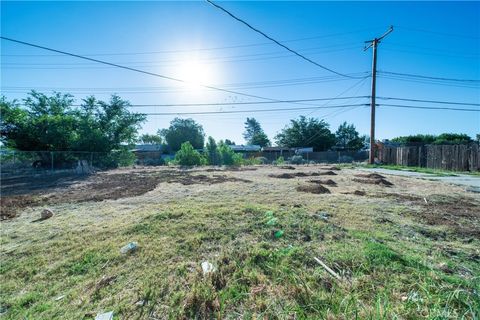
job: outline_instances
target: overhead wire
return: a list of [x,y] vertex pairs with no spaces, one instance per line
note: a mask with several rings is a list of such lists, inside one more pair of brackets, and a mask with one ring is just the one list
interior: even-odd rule
[[208,3],[224,12],[231,17],[236,20],[242,23],[252,30],[258,33],[283,48],[297,56],[310,63],[314,65],[332,73],[346,77],[352,78],[352,77],[334,70],[318,63],[314,61],[300,53],[290,48],[278,41],[268,35],[262,31],[254,27],[250,24],[244,20],[238,17],[226,9],[211,0],[206,0]]

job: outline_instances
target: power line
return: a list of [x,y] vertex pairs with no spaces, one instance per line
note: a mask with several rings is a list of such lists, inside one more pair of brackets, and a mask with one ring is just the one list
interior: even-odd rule
[[[264,43],[243,44],[228,46],[217,47],[201,48],[185,50],[174,50],[152,51],[143,52],[105,53],[82,53],[82,55],[89,56],[111,56],[134,55],[141,55],[171,53],[198,52],[196,51],[209,51],[231,49],[239,48],[260,46],[271,45],[271,42],[262,42]],[[369,30],[376,29],[373,27],[338,33],[330,34],[313,36],[287,40],[283,40],[282,42],[296,42],[308,40],[324,38],[341,36],[343,35],[357,33]],[[1,56],[12,57],[40,57],[47,56],[45,57],[63,56],[60,54],[51,54],[47,55],[37,54],[1,54]]]
[[402,73],[385,71],[378,71],[379,73],[393,75],[408,77],[418,78],[436,80],[448,81],[461,82],[467,82],[480,83],[480,79],[464,79],[454,78],[438,77],[415,74]]
[[407,105],[389,104],[376,104],[376,106],[384,106],[388,107],[405,108],[416,109],[435,110],[448,110],[459,111],[476,112],[480,112],[480,108],[478,109],[457,108],[441,107],[429,107],[415,106]]
[[219,5],[210,0],[205,0],[209,3],[215,7],[221,10],[227,14],[234,19],[242,23],[252,30],[258,33],[280,46],[292,53],[296,55],[310,63],[315,65],[323,69],[332,73],[346,77],[352,78],[352,77],[338,72],[322,65],[310,59],[285,45],[271,37],[260,30],[254,27],[244,20],[236,16],[232,13]]
[[432,103],[439,104],[456,105],[475,106],[480,106],[480,104],[476,103],[460,102],[443,101],[433,100],[412,99],[406,98],[385,97],[384,97],[377,97],[377,99],[388,100],[397,100],[402,101],[417,102]]
[[364,106],[368,104],[347,104],[345,105],[340,105],[321,107],[310,107],[288,108],[262,109],[241,110],[221,111],[213,111],[191,112],[179,112],[157,113],[142,113],[148,115],[195,115],[216,114],[220,114],[243,113],[247,113],[268,112],[289,111],[306,110],[323,108],[327,109],[342,108],[346,108],[354,106]]
[[[6,37],[0,35],[0,39],[1,39],[41,49],[66,55],[90,61],[96,62],[102,64],[140,73],[157,77],[169,80],[188,84],[189,82],[184,80],[171,77],[130,67],[125,66],[105,61],[87,57],[80,55],[46,47]],[[261,99],[263,100],[278,101],[278,100],[270,98],[254,95],[244,93],[235,91],[212,86],[199,84],[199,86],[206,88],[224,92],[239,95]]]
[[395,27],[399,28],[412,31],[424,33],[435,34],[443,36],[454,37],[472,39],[479,39],[480,37],[476,36],[470,36],[461,34],[457,34],[445,33],[434,31],[424,29],[407,27],[403,26],[397,26]]

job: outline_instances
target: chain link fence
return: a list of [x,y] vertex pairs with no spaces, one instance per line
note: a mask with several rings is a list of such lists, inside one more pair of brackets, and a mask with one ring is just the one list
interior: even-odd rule
[[115,151],[107,153],[97,152],[67,151],[26,151],[0,150],[1,177],[14,176],[61,173],[82,174],[88,174],[98,170],[119,167],[133,164],[136,156],[129,151]]

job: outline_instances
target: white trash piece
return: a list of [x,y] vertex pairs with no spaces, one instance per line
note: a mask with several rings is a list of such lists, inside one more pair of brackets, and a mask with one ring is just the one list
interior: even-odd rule
[[206,261],[205,261],[201,263],[202,270],[204,275],[209,274],[207,273],[215,272],[216,270],[214,266],[210,262]]
[[95,320],[112,320],[113,318],[113,311],[109,311],[111,312],[101,313],[103,314],[98,314],[95,318]]
[[135,242],[131,242],[121,248],[120,251],[120,253],[125,254],[130,253],[136,250],[137,250],[138,246],[139,245]]

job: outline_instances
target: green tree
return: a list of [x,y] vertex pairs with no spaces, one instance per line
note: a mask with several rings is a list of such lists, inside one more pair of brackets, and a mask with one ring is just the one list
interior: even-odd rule
[[164,129],[159,131],[160,136],[164,137],[169,147],[174,151],[179,150],[182,144],[188,141],[192,145],[194,149],[202,149],[204,145],[204,141],[205,135],[203,129],[203,127],[192,119],[186,119],[176,118],[171,121],[168,129]]
[[210,136],[209,136],[206,144],[205,151],[205,155],[207,159],[208,164],[213,165],[220,165],[221,163],[221,156],[216,143],[214,139]]
[[245,125],[245,130],[243,134],[245,140],[247,144],[258,145],[262,147],[271,145],[267,135],[264,132],[259,122],[254,118],[247,118]]
[[436,144],[467,144],[473,142],[472,138],[466,134],[445,133],[442,133],[437,137],[433,143]]
[[201,165],[205,162],[201,154],[193,148],[192,144],[188,141],[185,142],[181,144],[180,150],[176,153],[175,158],[175,162],[180,165],[187,166]]
[[229,145],[227,145],[222,141],[220,141],[218,145],[218,149],[221,159],[221,164],[224,165],[228,166],[237,165],[241,165],[243,159],[241,155],[234,152]]
[[344,150],[361,150],[364,146],[364,138],[360,137],[358,132],[353,124],[348,125],[346,121],[340,125],[335,134],[336,138],[336,144],[337,148]]
[[235,145],[235,142],[228,139],[225,139],[224,143],[227,145]]
[[144,144],[161,145],[163,142],[162,137],[156,134],[144,134],[139,137],[138,142]]
[[69,94],[54,93],[51,97],[33,90],[24,101],[24,108],[15,101],[9,102],[3,97],[0,101],[1,118],[0,123],[1,138],[6,146],[27,151],[86,151],[109,152],[115,149],[120,149],[123,145],[133,143],[136,139],[136,135],[141,124],[146,118],[144,114],[133,113],[128,110],[130,103],[114,95],[108,103],[97,100],[93,97],[86,98],[78,109],[73,107],[73,97]]
[[396,137],[390,140],[399,143],[402,145],[419,144],[467,144],[473,141],[471,137],[466,134],[447,133],[443,133],[439,135],[437,135],[420,134],[405,136]]
[[307,118],[304,116],[300,116],[298,120],[296,119],[290,121],[290,125],[288,125],[275,136],[276,141],[279,146],[288,147],[313,147],[314,151],[324,151],[330,149],[335,143],[335,135],[329,131],[329,124],[322,120],[314,118]]

